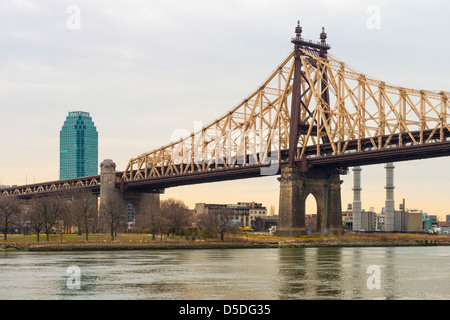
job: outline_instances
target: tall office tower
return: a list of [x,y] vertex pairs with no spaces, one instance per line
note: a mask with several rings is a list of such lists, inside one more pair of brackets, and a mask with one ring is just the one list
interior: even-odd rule
[[69,113],[60,132],[60,179],[62,180],[86,176],[98,175],[98,133],[89,113],[81,111],[74,111]]

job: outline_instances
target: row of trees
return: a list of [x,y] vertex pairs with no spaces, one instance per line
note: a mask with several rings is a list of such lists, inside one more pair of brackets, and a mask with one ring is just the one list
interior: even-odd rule
[[[25,221],[39,242],[41,233],[45,233],[47,242],[51,233],[56,229],[69,234],[72,227],[76,226],[78,234],[84,233],[87,241],[90,234],[109,230],[112,241],[119,230],[125,230],[127,226],[126,215],[126,206],[124,202],[118,199],[112,199],[101,204],[99,213],[98,208],[98,198],[90,192],[79,189],[70,193],[33,198],[29,201],[23,202],[12,196],[6,197],[0,197],[0,229],[4,229],[4,239],[7,240],[7,231],[14,227],[21,229]],[[223,242],[225,233],[237,229],[233,222],[234,216],[233,211],[226,208],[209,214],[194,215],[182,201],[171,198],[160,202],[160,206],[154,201],[144,199],[135,218],[134,232],[144,232],[151,233],[154,240],[157,234],[172,233],[173,238],[178,231],[178,234],[191,229],[207,231],[209,233],[218,234]]]
[[164,233],[171,233],[174,238],[175,233],[192,226],[193,216],[187,206],[182,201],[171,198],[170,199],[164,200],[160,202],[160,207],[155,207],[156,203],[148,199],[143,200],[142,207],[142,212],[137,214],[135,218],[135,226],[134,231],[139,232],[146,232],[152,234],[152,239],[156,240],[156,234],[161,234],[161,238]]
[[102,206],[102,211],[100,216],[98,210],[98,198],[90,192],[82,189],[63,194],[38,197],[33,198],[28,201],[21,201],[14,196],[4,197],[0,197],[0,227],[4,232],[4,240],[6,240],[8,230],[15,228],[22,229],[25,224],[35,233],[39,242],[41,233],[46,234],[47,242],[52,231],[56,229],[68,234],[72,227],[76,226],[78,235],[84,233],[87,241],[90,234],[98,232],[103,228],[107,228],[116,233],[118,228],[126,226],[125,215],[125,207],[120,201],[111,201]]
[[151,202],[144,203],[144,208],[143,213],[137,215],[135,221],[135,232],[147,232],[152,234],[154,240],[156,234],[171,233],[174,238],[176,231],[181,233],[187,230],[202,230],[210,234],[219,234],[223,242],[225,233],[238,229],[234,223],[235,214],[233,209],[227,208],[216,210],[212,213],[207,213],[196,215],[192,214],[186,205],[182,201],[171,198],[161,202],[159,211],[153,207]]

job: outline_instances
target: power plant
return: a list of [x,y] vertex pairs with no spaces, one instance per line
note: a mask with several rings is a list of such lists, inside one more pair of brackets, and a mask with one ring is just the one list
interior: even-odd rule
[[[349,204],[349,209],[352,213],[352,230],[358,232],[370,232],[374,231],[397,232],[421,232],[426,229],[423,223],[426,221],[421,211],[416,209],[407,210],[405,204],[405,198],[400,205],[400,210],[395,211],[394,190],[394,167],[393,163],[386,163],[385,167],[386,171],[386,182],[385,186],[386,192],[385,206],[383,210],[384,212],[378,217],[372,206],[369,211],[362,210],[361,191],[361,167],[356,166],[351,170],[354,172],[353,185],[353,204]],[[384,220],[384,229],[382,227]]]
[[[362,170],[360,166],[356,166],[351,170],[354,172],[353,185],[353,201],[352,210],[353,222],[352,231],[374,231],[374,225],[376,225],[375,216],[373,211],[366,212],[362,210],[361,195],[361,172]],[[386,183],[385,187],[386,191],[385,210],[385,216],[384,231],[391,232],[397,231],[395,227],[395,215],[394,186],[394,167],[393,163],[388,163],[385,165],[386,173]]]
[[358,166],[351,169],[354,173],[354,177],[353,196],[353,204],[352,208],[353,212],[353,230],[356,231],[362,231],[361,216],[362,215],[361,208],[361,172],[362,168]]
[[395,213],[394,190],[394,167],[393,163],[387,163],[385,167],[386,171],[386,184],[385,188],[386,190],[385,213],[385,231],[390,232],[395,231]]

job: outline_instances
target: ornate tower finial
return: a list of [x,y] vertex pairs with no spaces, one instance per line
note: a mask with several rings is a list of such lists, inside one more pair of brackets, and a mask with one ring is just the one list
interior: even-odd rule
[[324,28],[323,26],[322,28],[322,33],[320,35],[320,39],[322,44],[325,44],[326,42],[327,37],[327,33],[325,33]]
[[297,23],[297,27],[295,28],[296,38],[296,39],[300,40],[301,39],[302,27],[300,26],[300,22],[298,19]]

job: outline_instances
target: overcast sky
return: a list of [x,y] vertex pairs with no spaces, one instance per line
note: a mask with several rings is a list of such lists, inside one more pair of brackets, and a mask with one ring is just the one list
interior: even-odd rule
[[[368,76],[404,87],[450,92],[450,66],[448,62],[450,23],[448,17],[450,6],[446,1],[396,1],[326,0],[317,1],[281,0],[159,0],[96,1],[80,0],[2,0],[0,4],[0,153],[0,183],[10,185],[59,179],[59,132],[69,111],[79,110],[90,112],[99,132],[99,162],[106,158],[114,159],[118,170],[124,170],[129,159],[168,143],[174,130],[182,128],[193,131],[195,121],[211,122],[228,111],[259,86],[293,49],[290,39],[293,35],[297,20],[301,21],[304,37],[317,41],[323,25],[328,35],[328,42],[332,47],[330,54]],[[395,193],[396,207],[405,198],[407,207],[422,209],[431,214],[450,215],[449,198],[450,160],[446,158],[396,163],[395,176]],[[196,202],[234,203],[238,201],[255,201],[278,208],[279,184],[275,176],[262,178],[167,189],[162,198],[175,197],[184,201],[192,208]],[[384,207],[385,189],[385,171],[383,165],[362,167],[362,207],[379,211]],[[343,177],[342,198],[343,209],[352,201],[352,171]]]

